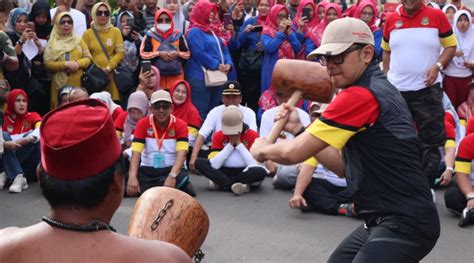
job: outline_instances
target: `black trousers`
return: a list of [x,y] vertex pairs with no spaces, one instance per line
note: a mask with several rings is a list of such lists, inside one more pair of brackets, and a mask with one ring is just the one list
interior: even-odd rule
[[372,227],[367,227],[363,225],[359,227],[353,232],[340,244],[329,258],[328,262],[334,263],[357,262],[363,263],[370,262],[385,262],[402,263],[418,262],[426,256],[432,249],[436,243],[437,237],[435,232],[430,239],[424,235],[416,234],[412,228],[407,228],[405,225],[393,220],[386,220],[381,223]]
[[442,103],[443,93],[439,83],[437,83],[432,86],[416,91],[401,92],[406,102],[418,129],[418,135],[422,149],[423,165],[424,173],[429,182],[432,189],[438,172],[438,168],[441,158],[438,147],[443,145],[445,143],[444,116],[444,111]]
[[[166,179],[171,171],[172,167],[159,168],[155,168],[146,166],[140,166],[138,172],[138,179],[140,187],[141,193],[143,193],[150,188],[158,186],[163,186]],[[176,179],[176,189],[184,190],[186,185],[189,183],[188,171],[183,168]]]
[[247,171],[243,172],[244,168],[230,168],[222,167],[219,169],[214,169],[211,165],[208,159],[202,158],[198,158],[196,161],[196,168],[205,176],[211,180],[216,184],[223,190],[229,190],[234,183],[238,183],[249,184],[255,183],[263,181],[267,173],[265,169],[261,167],[253,167],[248,169]]
[[328,214],[337,214],[339,206],[344,203],[352,203],[352,201],[347,188],[343,187],[336,186],[324,179],[318,178],[313,178],[311,182],[308,186],[303,194],[303,196],[307,201],[309,205],[317,211]]
[[448,209],[458,215],[460,215],[465,207],[467,206],[467,202],[466,198],[459,188],[456,182],[452,182],[449,188],[445,190],[444,196],[445,204]]
[[261,90],[260,86],[261,80],[261,74],[254,76],[249,76],[241,75],[240,77],[240,81],[242,88],[242,94],[243,96],[242,105],[245,105],[250,108],[256,113],[258,112],[259,104],[258,106],[258,101],[261,95]]

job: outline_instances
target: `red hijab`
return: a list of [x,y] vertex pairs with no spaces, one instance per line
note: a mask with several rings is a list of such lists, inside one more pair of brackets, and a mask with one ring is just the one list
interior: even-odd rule
[[15,106],[15,101],[19,95],[23,95],[28,102],[28,97],[24,90],[18,89],[14,89],[10,91],[7,100],[7,105],[6,114],[3,126],[3,131],[6,131],[12,135],[17,134],[21,134],[29,131],[34,129],[36,123],[41,121],[41,118],[39,114],[35,112],[30,113],[28,111],[21,115],[16,113]]
[[[263,27],[263,32],[261,33],[274,38],[278,31],[279,26],[278,23],[278,15],[283,9],[289,16],[289,12],[286,6],[277,4],[272,7]],[[286,58],[289,59],[295,59],[295,54],[292,48],[290,43],[285,39],[281,45],[280,45],[278,53],[278,59]]]
[[194,8],[190,17],[190,25],[188,31],[189,33],[189,30],[196,27],[201,29],[202,30],[207,33],[211,33],[211,28],[212,26],[209,20],[209,18],[211,11],[214,12],[216,19],[218,16],[218,9],[217,4],[206,1],[201,1],[197,2]]
[[191,88],[188,82],[184,80],[177,80],[170,89],[169,92],[173,100],[173,94],[178,85],[182,83],[186,86],[186,100],[182,104],[178,105],[173,102],[174,106],[172,114],[178,118],[179,118],[186,122],[190,126],[195,127],[193,128],[199,129],[202,123],[202,120],[196,107],[192,104],[191,97]]
[[[264,25],[264,24],[266,20],[269,15],[265,16],[266,17],[262,16],[259,12],[257,19],[257,24],[260,25]],[[275,0],[267,0],[269,5],[269,9],[270,9],[274,6],[275,2]],[[261,1],[262,0],[258,0],[257,3],[257,9],[259,5],[260,5]]]
[[303,0],[298,7],[296,15],[294,19],[293,20],[294,23],[298,25],[298,22],[302,15],[303,9],[308,7],[308,4],[313,10],[313,18],[307,23],[305,27],[304,32],[307,32],[307,30],[310,30],[320,23],[316,6],[312,0]]
[[362,12],[365,7],[370,6],[372,9],[374,14],[371,21],[368,24],[368,25],[372,32],[375,32],[378,28],[376,24],[376,20],[378,16],[378,11],[376,5],[371,1],[365,0],[359,4],[354,14],[354,17],[360,19],[362,16]]
[[[155,19],[155,23],[153,28],[152,31],[154,33],[161,36],[163,39],[167,39],[171,36],[177,36],[180,32],[174,29],[174,25],[173,16],[171,12],[168,10],[163,8],[156,11],[154,19]],[[160,14],[165,14],[169,17],[171,21],[171,25],[170,29],[166,32],[162,32],[162,31],[158,29],[158,18],[162,15]]]
[[342,16],[342,9],[338,4],[332,3],[330,3],[326,5],[326,6],[323,19],[320,23],[309,32],[308,31],[308,35],[318,48],[321,44],[322,37],[325,30],[328,24],[327,17],[327,15],[330,9],[334,9],[336,11],[337,17],[337,18],[341,18]]

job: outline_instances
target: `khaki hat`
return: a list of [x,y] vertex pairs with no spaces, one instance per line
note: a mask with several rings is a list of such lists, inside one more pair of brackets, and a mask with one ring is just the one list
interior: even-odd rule
[[330,23],[325,30],[322,39],[321,46],[310,53],[307,57],[308,60],[313,60],[317,56],[322,55],[331,56],[340,54],[356,43],[374,45],[374,39],[373,34],[367,24],[361,20],[355,18],[347,17],[345,18],[337,19]]
[[236,135],[242,132],[243,128],[243,115],[239,108],[236,106],[230,105],[232,106],[228,106],[223,110],[222,115],[222,131],[224,135]]
[[324,103],[312,102],[310,105],[310,109],[314,108],[312,107],[314,106],[318,106],[318,109],[310,112],[310,115],[319,114],[319,115],[323,113],[326,109],[328,106],[328,104]]
[[163,90],[160,90],[153,92],[150,100],[151,105],[152,104],[154,104],[160,101],[165,101],[171,103],[172,103],[172,100],[170,95],[167,91]]

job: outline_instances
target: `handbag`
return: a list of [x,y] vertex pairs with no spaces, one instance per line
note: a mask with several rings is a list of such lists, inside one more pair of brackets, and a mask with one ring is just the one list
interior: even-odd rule
[[109,83],[109,79],[107,75],[102,69],[98,67],[93,63],[91,63],[84,72],[81,78],[81,86],[85,88],[87,91],[89,95],[98,92],[104,91],[106,87],[107,87]]
[[261,74],[261,70],[263,61],[264,53],[263,51],[259,51],[255,49],[248,49],[244,51],[243,51],[240,57],[239,63],[239,67],[242,75],[251,77],[258,76]]
[[[114,69],[114,81],[117,88],[121,94],[128,94],[134,87],[133,73],[132,71],[129,67],[125,65],[121,65]],[[93,28],[92,29],[97,40],[102,50],[108,61],[110,61],[110,58],[103,44],[98,35],[97,31]]]
[[[201,65],[202,68],[204,72],[205,87],[212,87],[221,86],[227,82],[228,78],[227,79],[227,74],[219,70],[212,70],[206,69]],[[224,58],[222,50],[219,41],[213,31],[211,31],[211,32],[215,39],[220,53],[222,64],[224,64]]]

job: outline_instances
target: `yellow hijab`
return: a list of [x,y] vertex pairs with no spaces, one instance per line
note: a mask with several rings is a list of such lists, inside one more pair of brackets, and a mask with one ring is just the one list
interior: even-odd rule
[[[52,32],[48,41],[47,46],[44,53],[44,61],[59,61],[57,60],[66,61],[65,54],[69,52],[80,46],[81,38],[75,34],[73,29],[69,35],[64,35],[61,30],[60,20],[65,16],[69,16],[72,21],[72,16],[67,12],[61,12],[56,18]],[[59,89],[66,84],[68,77],[66,71],[59,71],[52,75],[52,81],[56,84],[56,88]]]
[[[110,17],[112,16],[112,12],[110,7],[107,3],[103,2],[98,2],[93,6],[91,14],[93,19],[93,25],[92,23],[93,28],[99,32],[107,31],[113,26],[111,23]],[[99,25],[98,20],[96,13],[100,6],[104,5],[110,13],[109,19],[106,25]]]

